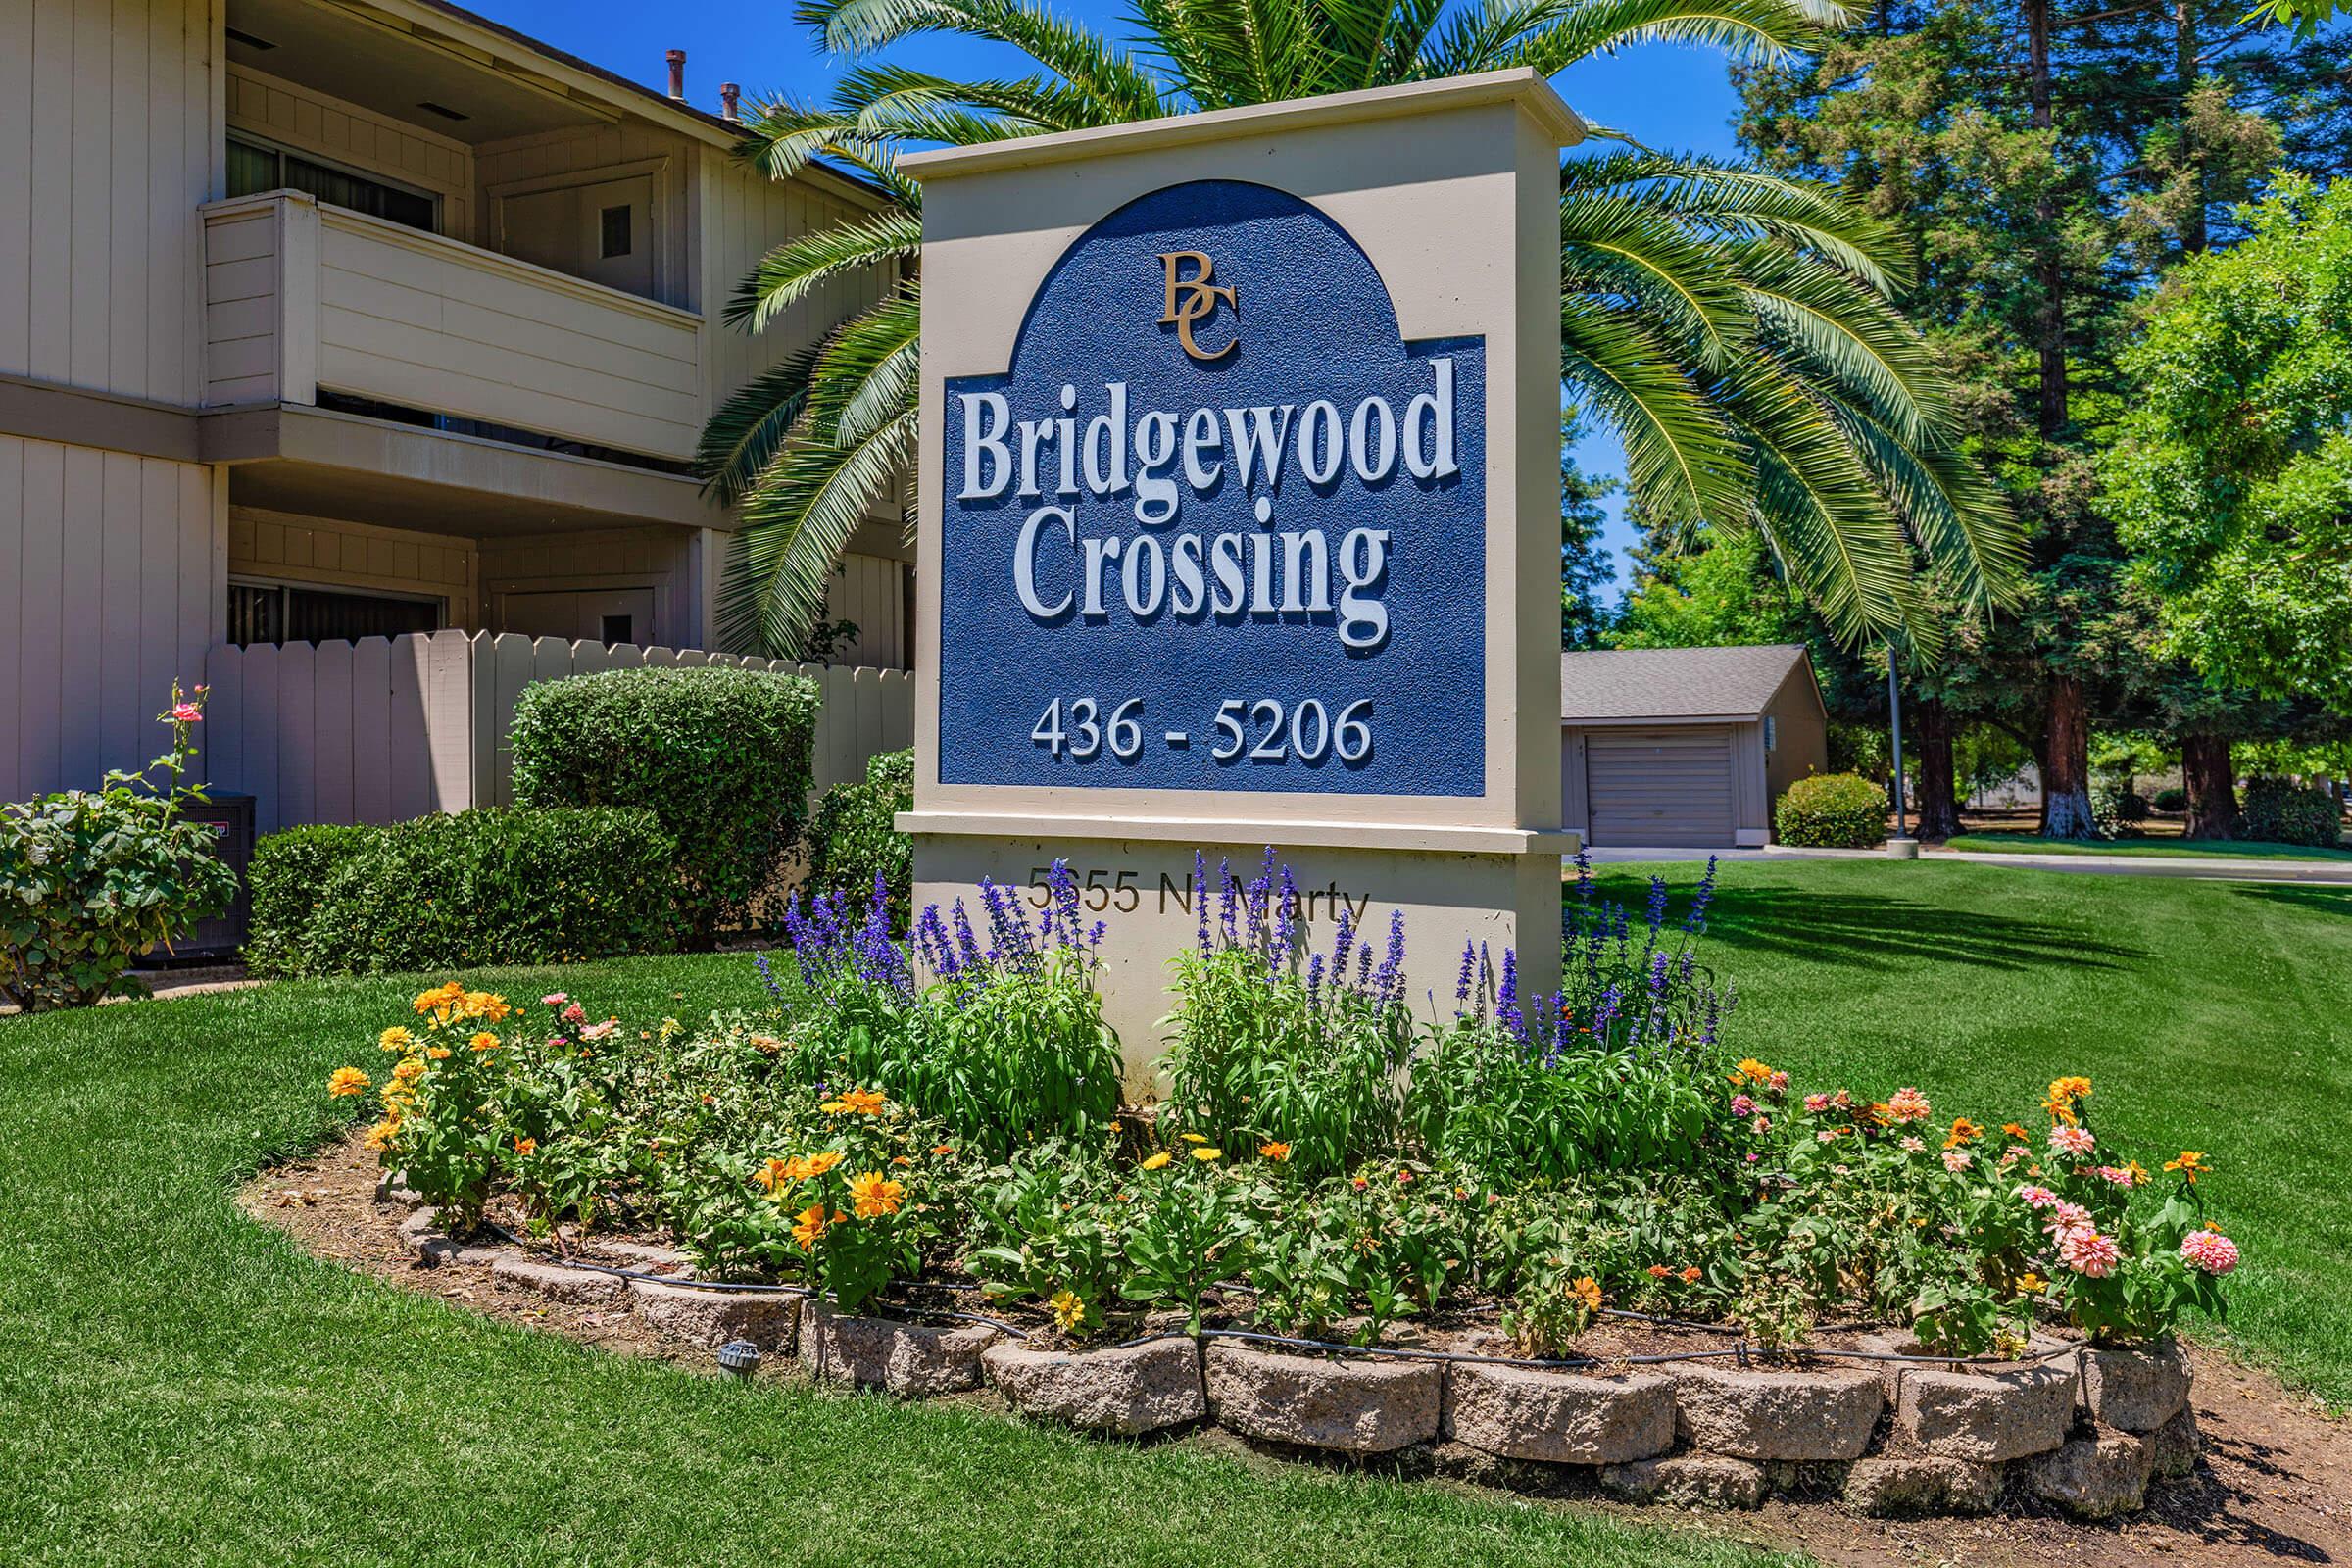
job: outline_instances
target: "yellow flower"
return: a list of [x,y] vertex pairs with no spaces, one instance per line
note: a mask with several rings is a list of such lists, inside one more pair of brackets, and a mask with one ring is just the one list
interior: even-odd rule
[[2072,1126],[2078,1122],[2077,1102],[2092,1094],[2092,1084],[2088,1078],[2080,1076],[2061,1076],[2049,1085],[2043,1107],[2053,1120]]
[[797,1215],[792,1234],[796,1243],[804,1248],[811,1247],[822,1236],[827,1223],[823,1205],[819,1203],[806,1208]]
[[856,1215],[860,1218],[876,1218],[896,1213],[904,1200],[906,1189],[900,1182],[886,1179],[877,1171],[869,1171],[850,1178],[849,1188]]
[[2030,1271],[2018,1278],[2017,1285],[2018,1289],[2022,1294],[2034,1295],[2041,1293],[2048,1283],[2035,1273]]
[[1170,1164],[1171,1154],[1166,1151],[1159,1151],[1147,1157],[1142,1163],[1142,1169],[1149,1171],[1156,1171]]
[[888,1102],[886,1097],[878,1092],[853,1088],[836,1099],[823,1102],[818,1108],[828,1114],[852,1113],[865,1115],[876,1115]]
[[1271,1162],[1280,1163],[1287,1161],[1291,1153],[1291,1145],[1281,1142],[1269,1142],[1261,1145],[1258,1152],[1261,1157]]
[[1181,1135],[1183,1141],[1195,1145],[1205,1145],[1209,1140],[1203,1136],[1189,1132]]
[[406,1085],[413,1084],[427,1072],[427,1065],[420,1057],[409,1056],[403,1058],[392,1070],[391,1077],[393,1082]]
[[371,1080],[365,1072],[355,1067],[346,1066],[335,1069],[330,1075],[327,1086],[327,1093],[333,1097],[350,1097],[360,1095],[371,1087]]
[[772,1197],[780,1187],[786,1187],[798,1179],[794,1172],[796,1161],[771,1158],[754,1175],[754,1180]]
[[2200,1175],[2209,1172],[2212,1167],[2207,1162],[2206,1155],[2199,1152],[2183,1150],[2177,1158],[2167,1161],[2163,1168],[2167,1173],[2180,1173],[2188,1184],[2194,1185]]
[[466,1017],[476,1018],[495,1023],[503,1020],[513,1009],[502,996],[481,992],[463,993],[463,1012]]
[[477,1053],[484,1053],[497,1049],[501,1043],[498,1036],[484,1030],[473,1035],[469,1043],[472,1050]]
[[430,1060],[443,1060],[451,1056],[451,1051],[444,1047],[434,1046],[426,1048],[425,1056]]
[[447,1023],[454,1012],[463,1003],[466,994],[462,986],[453,980],[440,987],[418,994],[412,1006],[418,1015],[431,1015],[437,1023]]
[[384,1029],[379,1036],[379,1048],[386,1053],[406,1050],[414,1041],[414,1037],[406,1027],[396,1025]]
[[1086,1312],[1086,1303],[1068,1289],[1062,1289],[1051,1298],[1050,1304],[1056,1322],[1064,1332],[1074,1332],[1083,1320]]
[[1201,1147],[1191,1150],[1192,1156],[1198,1161],[1208,1162],[1219,1159],[1222,1153],[1222,1150],[1212,1147]]
[[1763,1086],[1770,1082],[1773,1070],[1765,1063],[1752,1057],[1743,1059],[1737,1064],[1730,1080],[1736,1085],[1746,1083]]
[[399,1117],[389,1116],[368,1127],[364,1139],[365,1145],[368,1150],[379,1152],[385,1150],[397,1133],[399,1125]]
[[803,1160],[803,1174],[805,1178],[813,1178],[827,1173],[842,1163],[845,1157],[844,1153],[838,1151],[824,1151]]
[[1588,1312],[1597,1312],[1601,1306],[1602,1294],[1596,1280],[1588,1275],[1575,1280],[1570,1292]]

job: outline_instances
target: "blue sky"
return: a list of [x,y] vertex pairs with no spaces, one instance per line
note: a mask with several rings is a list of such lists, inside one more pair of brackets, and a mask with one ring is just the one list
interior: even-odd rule
[[[687,94],[697,104],[715,111],[720,81],[741,83],[748,98],[781,93],[809,98],[827,91],[841,65],[816,53],[807,30],[791,21],[791,0],[693,0],[667,7],[631,0],[466,0],[480,13],[603,67],[659,88],[666,81],[665,50],[675,47],[687,50]],[[1627,130],[1653,145],[1724,157],[1736,151],[1730,124],[1738,107],[1721,55],[1704,50],[1653,44],[1583,63],[1555,79],[1566,100],[1588,119]],[[890,58],[918,68],[963,76],[1019,71],[1017,56],[978,43],[954,39],[921,41],[892,49]],[[1056,0],[1060,12],[1110,32],[1120,31],[1127,8],[1122,0]],[[1613,441],[1602,435],[1580,446],[1579,461],[1589,471],[1619,473],[1623,457]],[[1622,578],[1630,537],[1618,498],[1612,498],[1606,543]]]

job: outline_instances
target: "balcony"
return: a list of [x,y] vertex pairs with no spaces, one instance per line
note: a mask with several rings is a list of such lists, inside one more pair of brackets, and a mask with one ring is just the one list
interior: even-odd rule
[[282,190],[208,204],[205,208],[205,402],[211,407],[335,403],[379,406],[538,436],[597,451],[679,463],[693,455],[705,410],[700,316],[442,236],[320,203],[305,193]]

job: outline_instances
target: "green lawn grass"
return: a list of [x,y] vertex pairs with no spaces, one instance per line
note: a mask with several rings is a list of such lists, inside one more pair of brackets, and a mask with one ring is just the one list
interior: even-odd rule
[[[1086,1441],[979,1412],[721,1382],[492,1322],[310,1257],[232,1207],[233,1186],[271,1158],[314,1146],[334,1124],[320,1085],[338,1062],[372,1062],[374,1030],[397,1017],[416,983],[373,980],[302,984],[0,1022],[0,1561],[22,1565],[385,1564],[423,1568],[585,1564],[679,1568],[864,1565],[1547,1564],[1615,1568],[1781,1562],[1726,1542],[1557,1509],[1225,1455],[1189,1443],[1140,1448]],[[634,1017],[747,1001],[756,987],[748,957],[646,960],[483,979],[517,996],[563,987]]]
[[[1922,1087],[1942,1114],[2039,1125],[2038,1097],[2052,1076],[2081,1072],[2095,1080],[2094,1122],[2151,1167],[2185,1147],[2208,1152],[2219,1168],[2203,1189],[2221,1225],[2246,1249],[2227,1334],[2246,1352],[2340,1407],[2352,1399],[2352,889],[2044,872],[1954,862],[1818,861],[1728,862],[1702,952],[1742,993],[1726,1031],[1733,1048],[1791,1070],[1800,1089],[1847,1084],[1880,1097],[1904,1083]],[[1643,867],[1609,867],[1604,889],[1639,906]],[[1654,868],[1684,891],[1703,868],[1679,863]]]
[[1949,851],[1984,853],[2078,855],[2106,855],[2164,858],[2204,858],[2269,859],[2303,859],[2352,861],[2352,850],[2320,848],[2260,841],[2226,841],[2166,839],[2132,839],[2092,842],[2054,839],[2022,832],[1988,831],[1955,835],[1943,845]]

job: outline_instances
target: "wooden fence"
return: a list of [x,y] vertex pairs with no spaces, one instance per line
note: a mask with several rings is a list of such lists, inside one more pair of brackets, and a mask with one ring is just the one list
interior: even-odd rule
[[354,642],[213,647],[206,661],[210,687],[201,774],[216,789],[254,795],[258,832],[303,823],[386,823],[432,812],[512,804],[510,732],[515,701],[529,684],[615,668],[717,665],[800,673],[817,682],[823,695],[812,760],[816,790],[861,776],[868,757],[912,744],[912,681],[906,671],[790,663],[710,653],[445,630]]

